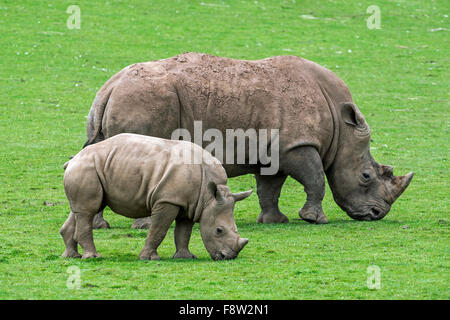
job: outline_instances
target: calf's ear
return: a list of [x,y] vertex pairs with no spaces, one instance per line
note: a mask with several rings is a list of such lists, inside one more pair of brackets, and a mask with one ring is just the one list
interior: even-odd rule
[[364,125],[365,121],[363,116],[355,104],[350,102],[347,102],[342,105],[341,111],[341,115],[344,122],[350,125],[355,126],[360,126]]
[[207,185],[207,189],[216,200],[219,203],[221,203],[225,202],[226,198],[226,185],[225,188],[221,185],[219,186],[214,182],[213,181],[209,181]]

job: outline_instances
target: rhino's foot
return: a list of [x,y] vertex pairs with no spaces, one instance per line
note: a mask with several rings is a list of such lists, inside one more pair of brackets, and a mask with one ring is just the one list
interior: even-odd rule
[[151,224],[151,218],[149,217],[144,217],[146,218],[141,218],[135,219],[132,225],[132,228],[135,229],[149,229]]
[[96,252],[86,252],[82,255],[82,259],[99,258],[102,256],[100,255]]
[[66,249],[62,255],[60,256],[63,258],[80,258],[82,257],[81,254],[76,251],[72,249]]
[[93,223],[93,229],[109,229],[110,227],[109,223],[105,220],[101,214],[97,214],[94,216]]
[[306,204],[305,205],[301,210],[300,209],[299,215],[301,219],[306,221],[307,222],[317,224],[327,224],[328,222],[325,216],[321,207],[322,206],[313,206]]
[[160,260],[160,259],[159,255],[155,252],[144,251],[140,253],[139,258],[141,260]]
[[197,259],[197,257],[189,251],[187,250],[180,250],[175,253],[173,257],[175,259]]
[[279,211],[273,212],[266,212],[264,211],[259,214],[257,221],[259,223],[289,223],[289,221],[288,217]]

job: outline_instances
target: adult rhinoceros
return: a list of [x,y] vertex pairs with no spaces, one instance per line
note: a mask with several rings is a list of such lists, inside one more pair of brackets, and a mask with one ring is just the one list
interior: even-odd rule
[[[394,176],[392,167],[379,164],[370,155],[370,129],[363,116],[353,101],[348,87],[331,71],[313,62],[294,56],[280,56],[254,61],[237,60],[196,53],[185,53],[171,58],[132,65],[125,68],[108,80],[98,92],[90,110],[87,121],[87,146],[117,134],[127,132],[167,138],[178,128],[184,128],[193,133],[193,122],[200,119],[204,129],[214,128],[223,133],[230,128],[279,129],[279,169],[276,175],[260,175],[258,164],[223,164],[229,177],[253,173],[257,182],[257,192],[262,211],[256,221],[266,223],[288,222],[288,218],[279,211],[278,204],[281,188],[288,175],[302,184],[307,195],[307,200],[299,214],[302,219],[314,223],[328,223],[321,206],[325,191],[325,173],[336,202],[351,218],[362,220],[378,220],[386,216],[394,202],[408,186],[413,176],[412,172],[404,176]],[[109,227],[100,213],[95,220],[96,227]],[[135,221],[135,227],[148,227],[145,221]]]

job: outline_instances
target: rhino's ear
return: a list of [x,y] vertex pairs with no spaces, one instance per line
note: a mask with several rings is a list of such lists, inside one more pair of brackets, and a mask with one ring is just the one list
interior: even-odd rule
[[347,102],[342,105],[341,111],[341,115],[344,122],[350,125],[355,126],[361,126],[365,124],[365,122],[364,118],[359,110],[355,104],[350,102]]
[[207,188],[211,195],[215,198],[217,202],[221,203],[225,202],[226,197],[225,190],[217,185],[215,182],[211,181],[209,181],[207,185]]

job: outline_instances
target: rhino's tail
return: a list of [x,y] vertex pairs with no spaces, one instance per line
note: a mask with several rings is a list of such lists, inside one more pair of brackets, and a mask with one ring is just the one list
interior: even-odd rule
[[69,164],[70,160],[68,161],[63,165],[63,169],[66,170],[66,169]]
[[102,121],[105,110],[110,97],[114,87],[109,87],[106,92],[99,92],[94,100],[89,113],[87,123],[87,129],[88,139],[83,146],[83,148],[94,143],[104,140],[103,135],[101,131],[102,127]]

